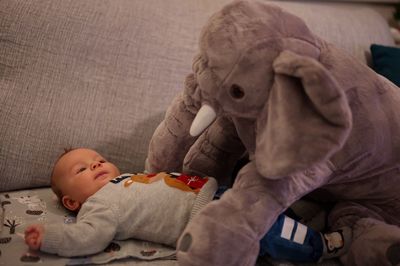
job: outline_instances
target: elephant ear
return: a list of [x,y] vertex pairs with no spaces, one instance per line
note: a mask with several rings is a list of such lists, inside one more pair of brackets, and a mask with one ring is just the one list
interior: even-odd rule
[[279,178],[296,173],[328,159],[344,145],[352,126],[351,110],[344,92],[327,69],[320,63],[311,57],[299,55],[289,51],[282,51],[272,64],[275,73],[274,82],[268,100],[257,121],[257,130],[255,159],[258,170],[261,174],[269,178]]

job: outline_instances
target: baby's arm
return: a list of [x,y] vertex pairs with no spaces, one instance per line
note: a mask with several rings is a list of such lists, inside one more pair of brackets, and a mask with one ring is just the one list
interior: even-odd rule
[[89,255],[103,251],[112,240],[114,238],[118,224],[118,216],[113,212],[109,206],[93,199],[89,199],[82,207],[79,213],[75,224],[52,224],[44,226],[44,233],[41,243],[40,250],[49,253],[57,254],[61,256],[69,257],[76,256]]
[[41,243],[43,236],[44,232],[44,228],[43,225],[39,224],[33,224],[35,225],[31,225],[25,229],[25,242],[29,247],[30,249],[35,250],[39,250],[41,245]]

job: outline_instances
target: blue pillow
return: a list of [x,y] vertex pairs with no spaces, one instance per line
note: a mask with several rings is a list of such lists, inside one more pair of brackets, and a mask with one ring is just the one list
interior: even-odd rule
[[400,48],[384,46],[375,44],[372,44],[370,48],[371,49],[373,68],[375,71],[388,79],[398,86],[400,87]]

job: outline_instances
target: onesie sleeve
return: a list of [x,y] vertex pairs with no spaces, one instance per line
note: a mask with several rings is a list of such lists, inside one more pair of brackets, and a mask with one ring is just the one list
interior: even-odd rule
[[57,254],[61,256],[69,257],[94,254],[104,250],[114,237],[117,229],[118,222],[117,218],[118,218],[110,207],[97,199],[93,199],[89,198],[82,206],[77,218],[77,222],[73,224],[51,224],[45,226],[44,236],[40,250],[49,253]]

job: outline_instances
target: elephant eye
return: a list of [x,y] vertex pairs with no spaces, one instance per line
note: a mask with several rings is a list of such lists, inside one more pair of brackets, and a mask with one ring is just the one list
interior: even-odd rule
[[230,89],[230,93],[232,97],[236,99],[240,99],[244,97],[244,95],[245,95],[243,90],[239,85],[233,84]]

